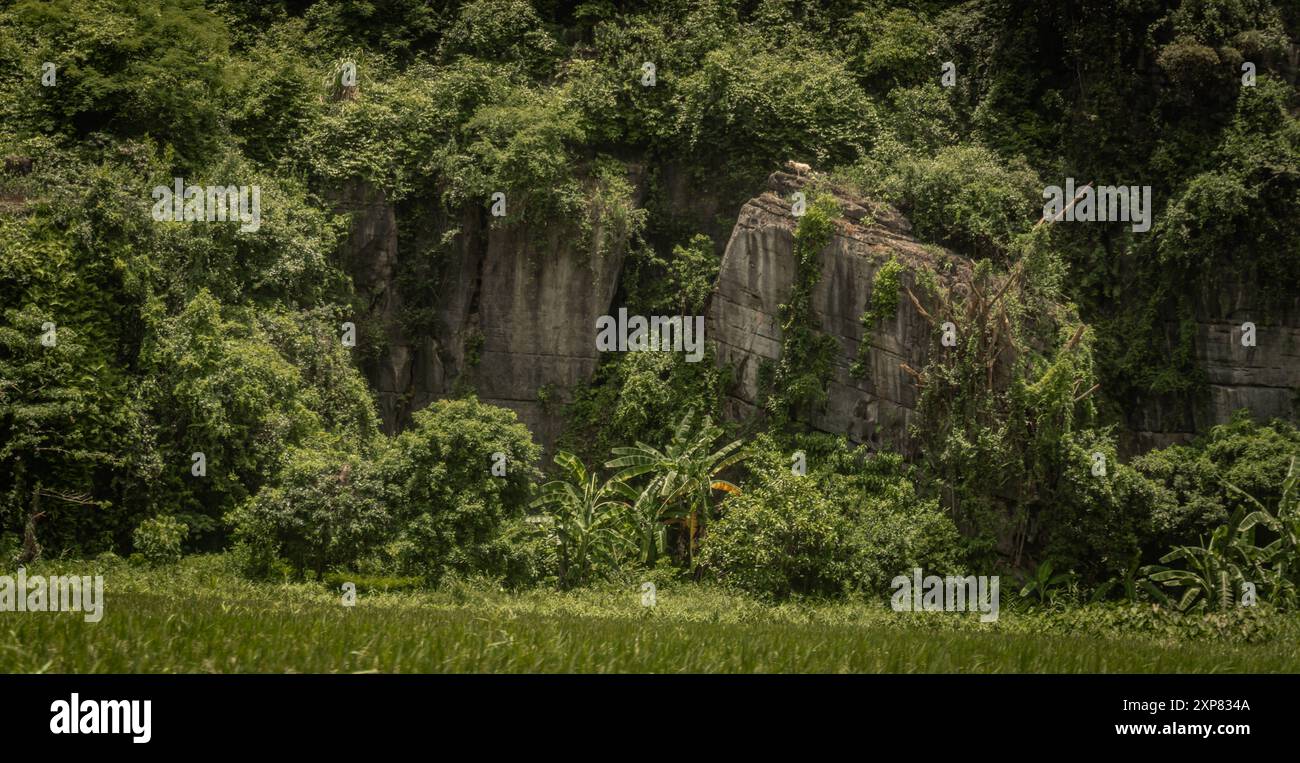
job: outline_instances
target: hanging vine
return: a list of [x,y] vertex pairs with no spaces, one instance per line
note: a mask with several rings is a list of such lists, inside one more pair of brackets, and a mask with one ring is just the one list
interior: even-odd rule
[[839,347],[834,339],[819,332],[812,324],[812,291],[821,276],[819,252],[831,241],[840,212],[838,202],[829,194],[819,194],[814,198],[799,222],[794,234],[795,276],[789,300],[779,307],[783,340],[780,360],[760,368],[760,387],[763,391],[763,406],[773,423],[779,426],[826,403],[832,364]]

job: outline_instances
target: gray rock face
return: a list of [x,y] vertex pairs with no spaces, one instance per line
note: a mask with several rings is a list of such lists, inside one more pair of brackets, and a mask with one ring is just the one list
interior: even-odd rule
[[[509,228],[490,229],[484,253],[467,253],[457,269],[461,290],[471,298],[458,300],[462,305],[443,314],[447,326],[459,326],[461,336],[475,330],[483,335],[480,359],[476,366],[466,369],[463,351],[455,366],[464,371],[482,401],[512,409],[547,448],[559,436],[563,423],[558,410],[569,389],[590,377],[599,359],[595,341],[597,316],[608,313],[622,265],[623,247],[615,247],[603,256],[593,252],[577,250],[557,234],[540,245],[527,239],[527,231]],[[545,404],[541,397],[548,392],[554,397]]]
[[[1206,383],[1205,394],[1190,398],[1170,396],[1133,401],[1124,444],[1128,452],[1139,452],[1187,441],[1213,426],[1228,421],[1237,409],[1248,409],[1256,419],[1277,418],[1295,420],[1300,412],[1300,296],[1287,305],[1265,307],[1255,289],[1244,283],[1227,281],[1205,287],[1195,301],[1195,358]],[[1255,346],[1243,345],[1243,323],[1255,324]],[[1174,322],[1165,327],[1168,340],[1174,347],[1180,327]]]
[[[453,223],[459,227],[442,267],[433,331],[408,336],[398,319],[404,302],[397,286],[398,240],[395,213],[382,193],[360,183],[337,196],[336,207],[354,213],[354,226],[343,257],[368,312],[356,320],[371,349],[362,364],[375,390],[385,428],[392,433],[406,425],[413,411],[468,384],[483,401],[513,409],[547,449],[563,430],[562,406],[573,386],[589,378],[600,358],[594,342],[596,317],[612,313],[626,247],[597,225],[589,242],[604,241],[600,249],[561,227],[543,231],[491,225],[482,210],[469,210]],[[867,332],[860,323],[877,270],[892,257],[904,266],[901,283],[920,296],[915,274],[927,269],[940,281],[971,266],[966,259],[914,240],[909,222],[889,206],[840,195],[843,217],[819,258],[822,273],[812,293],[813,325],[839,343],[825,409],[810,416],[813,427],[871,445],[912,451],[908,430],[917,403],[918,387],[901,365],[923,369],[934,330],[903,293],[896,316]],[[1208,393],[1197,400],[1165,398],[1128,401],[1130,417],[1120,444],[1129,454],[1184,441],[1248,407],[1257,417],[1296,418],[1300,405],[1300,297],[1286,309],[1263,310],[1249,286],[1208,287],[1197,304],[1196,358],[1208,381]],[[735,383],[728,393],[727,415],[738,418],[752,415],[759,401],[759,368],[780,358],[780,305],[788,299],[795,274],[794,232],[797,221],[786,198],[809,181],[802,168],[770,177],[769,190],[741,207],[722,260],[717,287],[706,311],[706,333],[720,363],[732,365]],[[848,371],[863,341],[869,344],[866,378],[853,378]],[[1256,323],[1256,347],[1241,346],[1241,323]]]
[[438,363],[437,340],[433,337],[408,337],[402,329],[399,317],[403,302],[396,280],[399,251],[395,212],[382,190],[365,183],[355,183],[343,189],[331,199],[337,212],[352,215],[352,228],[343,252],[343,266],[352,276],[354,285],[363,302],[362,313],[354,317],[363,344],[376,350],[362,355],[361,364],[375,394],[384,428],[391,433],[407,422],[411,411],[433,400],[434,391],[445,386],[442,366]]
[[549,447],[563,428],[559,410],[570,388],[591,376],[599,359],[594,339],[596,318],[609,312],[627,244],[596,221],[583,249],[583,238],[565,226],[539,232],[519,226],[489,225],[485,215],[470,209],[456,222],[461,232],[453,238],[438,276],[439,291],[431,335],[410,335],[402,326],[403,298],[397,283],[398,239],[395,211],[380,191],[359,183],[336,196],[335,209],[353,214],[353,224],[343,260],[368,311],[356,321],[371,350],[363,356],[363,367],[375,390],[385,431],[392,433],[408,424],[412,413],[435,399],[452,395],[463,387],[475,390],[482,401],[514,410],[542,444]]
[[[900,283],[919,295],[914,274],[921,269],[934,271],[940,262],[950,267],[967,267],[965,263],[940,249],[924,247],[910,236],[910,223],[886,206],[840,197],[845,216],[820,256],[821,274],[812,292],[813,325],[839,343],[825,409],[812,414],[809,424],[822,431],[845,435],[852,441],[909,450],[908,428],[917,403],[918,387],[900,364],[919,370],[925,364],[933,329],[903,293],[896,316],[868,332],[859,319],[868,305],[875,273],[892,257],[905,267]],[[780,305],[789,298],[796,271],[793,236],[797,221],[783,196],[804,185],[802,178],[777,172],[769,181],[770,191],[744,205],[722,260],[717,290],[711,299],[706,320],[706,337],[716,345],[718,361],[733,366],[735,383],[728,396],[728,414],[737,417],[752,414],[759,400],[759,369],[764,362],[776,362],[781,351]],[[866,378],[853,378],[848,371],[863,340],[869,344]]]
[[[931,326],[905,297],[895,318],[866,333],[858,319],[869,303],[875,272],[892,256],[907,268],[901,282],[920,295],[914,280],[920,269],[947,271],[969,267],[969,261],[934,247],[924,247],[910,236],[910,223],[893,209],[866,201],[840,197],[846,219],[820,256],[821,276],[812,293],[814,324],[840,344],[825,410],[812,415],[810,423],[818,430],[846,435],[855,442],[912,451],[907,432],[917,403],[918,388],[900,364],[923,369],[930,345]],[[1199,399],[1159,398],[1130,401],[1128,430],[1121,433],[1121,448],[1128,455],[1189,440],[1244,408],[1257,418],[1296,419],[1300,409],[1300,297],[1285,309],[1265,309],[1247,284],[1208,285],[1196,302],[1196,359],[1208,385]],[[795,273],[793,233],[797,221],[784,198],[807,182],[797,175],[776,172],[769,181],[771,191],[747,203],[741,211],[722,262],[718,288],[710,305],[706,335],[717,344],[718,359],[734,366],[736,381],[728,401],[731,416],[751,414],[759,401],[758,369],[764,361],[777,361],[781,351],[780,306],[789,296]],[[863,340],[870,343],[867,379],[852,378],[848,371]],[[1256,324],[1256,346],[1242,346],[1242,324],[1248,320]],[[1171,345],[1177,341],[1179,326],[1168,326]]]

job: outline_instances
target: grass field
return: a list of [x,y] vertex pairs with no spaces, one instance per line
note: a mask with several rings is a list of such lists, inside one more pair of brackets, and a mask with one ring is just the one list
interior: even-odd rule
[[[1140,608],[1094,607],[1051,613],[1005,611],[997,624],[980,624],[975,615],[894,614],[881,603],[768,605],[711,588],[689,585],[662,587],[654,610],[643,608],[635,584],[564,593],[543,590],[512,593],[458,583],[433,592],[360,594],[355,608],[341,606],[338,595],[317,584],[250,584],[233,575],[222,557],[189,558],[177,566],[151,570],[116,564],[104,569],[106,600],[103,621],[91,625],[74,613],[0,613],[0,671],[12,672],[868,672],[1300,672],[1300,622],[1273,614],[1245,619],[1182,621],[1145,616]],[[28,574],[94,574],[89,565],[43,565]]]

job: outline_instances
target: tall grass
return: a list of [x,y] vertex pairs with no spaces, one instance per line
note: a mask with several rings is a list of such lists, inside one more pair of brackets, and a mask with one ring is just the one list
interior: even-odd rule
[[[690,584],[662,590],[655,610],[642,609],[635,586],[560,593],[541,590],[515,594],[483,587],[451,586],[441,591],[361,595],[355,607],[342,607],[337,594],[315,584],[255,585],[232,576],[219,561],[187,559],[180,565],[150,571],[118,565],[105,570],[106,600],[103,621],[92,625],[74,613],[0,613],[0,672],[544,672],[645,673],[759,672],[1300,672],[1300,640],[1288,636],[1260,644],[1229,644],[1201,638],[1193,648],[1169,637],[1136,634],[1119,638],[1068,625],[1072,619],[1006,612],[997,624],[980,624],[974,615],[896,615],[877,603],[769,605]],[[53,566],[35,572],[55,574]]]

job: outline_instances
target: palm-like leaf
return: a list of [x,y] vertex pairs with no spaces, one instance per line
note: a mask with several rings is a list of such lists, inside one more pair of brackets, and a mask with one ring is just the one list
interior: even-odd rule
[[742,441],[736,440],[714,450],[713,444],[723,432],[706,416],[697,430],[691,429],[695,414],[688,412],[676,425],[669,443],[662,450],[640,441],[634,446],[613,448],[614,457],[605,466],[617,470],[616,479],[626,482],[648,475],[653,477],[643,490],[646,512],[653,511],[655,523],[677,522],[683,525],[688,539],[690,561],[694,566],[696,541],[712,518],[712,495],[715,490],[733,494],[740,493],[737,486],[719,478],[720,474],[743,459]]
[[567,585],[579,584],[586,581],[596,565],[615,562],[620,555],[636,545],[625,532],[626,516],[629,505],[625,497],[625,485],[618,479],[601,482],[596,474],[589,472],[577,457],[561,450],[554,459],[563,477],[544,484],[532,506],[545,510],[553,519],[552,526],[560,552],[562,582]]

